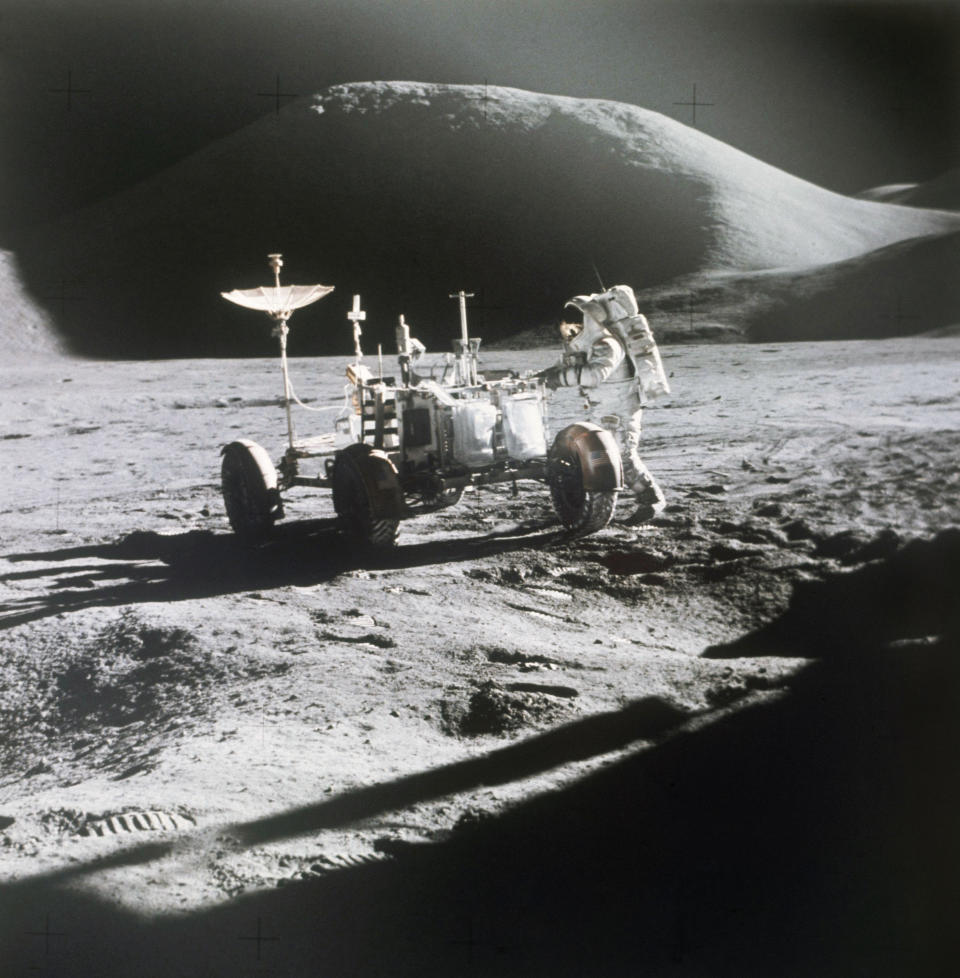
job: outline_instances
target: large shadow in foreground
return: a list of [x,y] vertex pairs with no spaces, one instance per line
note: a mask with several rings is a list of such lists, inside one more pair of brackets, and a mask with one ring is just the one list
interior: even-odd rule
[[[33,964],[56,974],[115,976],[141,975],[425,976],[797,976],[928,976],[955,974],[958,844],[957,758],[960,745],[958,613],[930,596],[949,592],[937,583],[960,557],[960,533],[947,535],[818,586],[812,620],[791,609],[790,651],[821,655],[777,696],[681,731],[560,791],[537,798],[440,843],[403,848],[390,860],[235,899],[221,908],[180,918],[146,921],[49,880],[9,886],[0,893],[4,958],[26,975]],[[316,823],[317,811],[247,828],[246,841],[257,843]],[[762,630],[750,651],[780,654],[776,636]],[[859,637],[850,645],[821,645],[825,621],[831,634]],[[892,588],[904,613],[890,607]],[[642,711],[635,716],[639,729],[650,717]],[[867,613],[871,628],[854,626]]]
[[[357,569],[387,570],[454,562],[538,547],[569,538],[561,528],[536,522],[526,523],[469,538],[461,537],[402,546],[386,551],[370,552],[354,546],[338,531],[336,519],[298,521],[278,527],[269,543],[255,548],[245,547],[234,535],[195,531],[170,536],[151,532],[134,532],[116,542],[6,555],[8,562],[42,562],[49,565],[37,570],[15,571],[0,577],[4,581],[45,581],[46,593],[0,604],[0,629],[74,610],[157,601],[176,601],[291,585],[306,586],[323,583],[344,572]],[[109,563],[70,565],[61,569],[57,565],[92,558]]]

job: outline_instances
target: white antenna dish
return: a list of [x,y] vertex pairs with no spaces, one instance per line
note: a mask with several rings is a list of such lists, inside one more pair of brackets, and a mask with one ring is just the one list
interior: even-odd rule
[[316,285],[305,286],[297,285],[280,286],[279,273],[283,263],[281,254],[272,254],[268,256],[270,267],[274,271],[275,283],[273,287],[260,287],[220,293],[225,299],[243,307],[265,312],[276,320],[287,321],[295,309],[304,307],[322,298],[334,290],[334,286]]
[[275,321],[274,334],[279,336],[284,387],[284,398],[290,449],[294,450],[294,435],[290,410],[291,392],[286,352],[286,339],[289,329],[287,322],[295,309],[304,307],[322,298],[334,290],[333,286],[318,285],[302,286],[298,285],[280,286],[279,275],[283,263],[281,254],[270,254],[267,259],[274,274],[274,285],[220,293],[224,298],[238,305],[267,313]]

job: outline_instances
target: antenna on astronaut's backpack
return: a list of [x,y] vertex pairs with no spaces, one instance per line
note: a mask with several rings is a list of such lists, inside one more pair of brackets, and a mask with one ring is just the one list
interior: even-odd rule
[[607,291],[599,272],[595,263],[591,262],[594,271],[600,286],[602,293]]
[[281,254],[268,254],[268,264],[274,274],[274,285],[220,293],[224,298],[240,306],[266,312],[274,322],[273,334],[279,337],[284,387],[284,399],[290,449],[294,449],[294,437],[290,405],[292,397],[286,351],[286,340],[289,330],[287,323],[294,310],[310,304],[322,298],[334,290],[333,286],[318,285],[306,286],[295,285],[281,286],[279,276],[283,263]]

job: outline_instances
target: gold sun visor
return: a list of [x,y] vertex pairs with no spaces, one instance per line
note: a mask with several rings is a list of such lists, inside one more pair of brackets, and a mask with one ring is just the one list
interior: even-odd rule
[[275,318],[287,319],[294,310],[308,305],[322,298],[334,290],[334,286],[316,285],[308,286],[288,285],[284,286],[260,287],[220,293],[224,298],[240,306],[265,312]]

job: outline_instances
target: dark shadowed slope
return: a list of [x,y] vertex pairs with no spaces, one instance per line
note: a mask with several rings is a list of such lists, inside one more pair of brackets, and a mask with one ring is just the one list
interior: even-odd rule
[[369,312],[366,341],[390,346],[394,319],[401,311],[428,342],[443,342],[456,332],[455,308],[446,295],[459,287],[475,291],[474,325],[490,340],[560,317],[566,297],[595,286],[594,264],[605,279],[649,286],[708,269],[756,269],[836,262],[905,238],[960,228],[960,215],[850,199],[809,184],[661,115],[628,104],[543,95],[511,89],[407,83],[360,83],[333,87],[310,100],[302,100],[211,146],[141,185],[28,235],[22,248],[30,287],[38,290],[67,264],[84,299],[61,324],[75,349],[101,355],[229,355],[273,351],[265,323],[221,301],[218,291],[266,283],[265,253],[280,250],[287,256],[287,281],[333,283],[338,292],[293,320],[292,353],[347,351],[350,337],[344,315],[353,292],[361,292]]
[[904,195],[917,188],[918,184],[914,183],[905,182],[901,183],[886,184],[869,188],[853,195],[857,199],[879,202],[896,203],[901,203]]
[[916,207],[956,210],[960,209],[960,168],[955,168],[934,179],[919,184],[909,183],[885,185],[862,191],[857,197],[865,200],[882,201]]
[[960,232],[899,242],[860,256],[827,265],[801,269],[777,269],[744,273],[717,273],[685,277],[665,287],[647,290],[638,297],[663,341],[730,340],[806,340],[879,338],[938,330],[960,322]]

